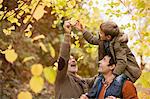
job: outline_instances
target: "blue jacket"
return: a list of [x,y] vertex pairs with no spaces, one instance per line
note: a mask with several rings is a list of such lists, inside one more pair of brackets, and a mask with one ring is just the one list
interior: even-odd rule
[[[113,96],[118,98],[122,98],[122,88],[124,83],[127,79],[127,76],[123,74],[119,76],[114,79],[110,86],[106,89],[106,94],[105,92],[104,98],[108,97],[109,96]],[[96,99],[94,98],[98,99],[98,97],[102,87],[102,80],[104,80],[104,79],[103,75],[99,75],[96,79],[93,85],[93,86],[89,92],[88,91],[87,97],[90,99]]]

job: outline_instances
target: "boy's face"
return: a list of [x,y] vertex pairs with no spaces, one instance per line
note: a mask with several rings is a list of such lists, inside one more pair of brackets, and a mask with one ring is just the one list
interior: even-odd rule
[[110,57],[108,55],[104,56],[104,58],[100,61],[99,62],[98,72],[99,72],[103,74],[107,74],[107,73],[112,71],[114,69],[114,65],[110,66],[109,67],[109,62],[111,58],[112,57]]
[[101,40],[106,40],[106,37],[104,32],[100,29],[100,32],[99,32]]
[[104,40],[109,41],[111,40],[111,36],[110,35],[106,35],[100,28],[99,36],[100,35],[101,40],[106,41]]
[[72,56],[70,56],[70,58],[68,62],[68,71],[74,73],[76,73],[78,70],[77,63],[76,59]]

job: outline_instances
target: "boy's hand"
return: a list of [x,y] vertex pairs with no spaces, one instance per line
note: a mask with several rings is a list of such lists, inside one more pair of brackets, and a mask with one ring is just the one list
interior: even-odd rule
[[84,29],[82,25],[78,20],[74,26],[76,29],[82,32],[84,32]]
[[72,30],[71,25],[69,21],[65,21],[63,27],[66,33],[71,33],[71,28]]

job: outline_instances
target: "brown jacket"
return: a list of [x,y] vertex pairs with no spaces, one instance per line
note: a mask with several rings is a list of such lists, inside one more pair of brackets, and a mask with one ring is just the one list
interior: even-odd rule
[[[129,77],[132,82],[134,82],[139,78],[141,74],[141,70],[137,63],[135,58],[131,51],[127,45],[127,40],[124,40],[125,34],[121,33],[116,37],[115,37],[110,41],[109,48],[113,57],[116,62],[116,66],[113,72],[114,74],[119,75],[123,73],[124,73]],[[99,60],[101,60],[104,56],[105,51],[104,50],[104,41],[102,41],[96,37],[95,37],[90,33],[86,31],[83,33],[83,37],[87,40],[86,41],[90,43],[90,44],[99,45],[99,50],[98,52],[99,56]]]
[[94,83],[94,79],[88,79],[84,80],[80,77],[71,73],[67,72],[68,66],[68,61],[70,57],[70,38],[71,40],[70,34],[65,34],[64,42],[62,43],[60,51],[60,55],[58,63],[58,67],[56,79],[55,84],[55,99],[68,99],[75,98],[73,99],[79,98],[82,94],[87,92],[89,85],[93,85],[90,83]]

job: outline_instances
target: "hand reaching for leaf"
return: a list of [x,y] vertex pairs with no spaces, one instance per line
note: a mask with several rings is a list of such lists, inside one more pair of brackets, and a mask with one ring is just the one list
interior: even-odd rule
[[84,32],[84,29],[82,24],[81,24],[78,20],[74,26],[76,29],[82,32]]
[[66,33],[71,33],[71,28],[72,30],[71,25],[69,21],[65,21],[63,27]]

